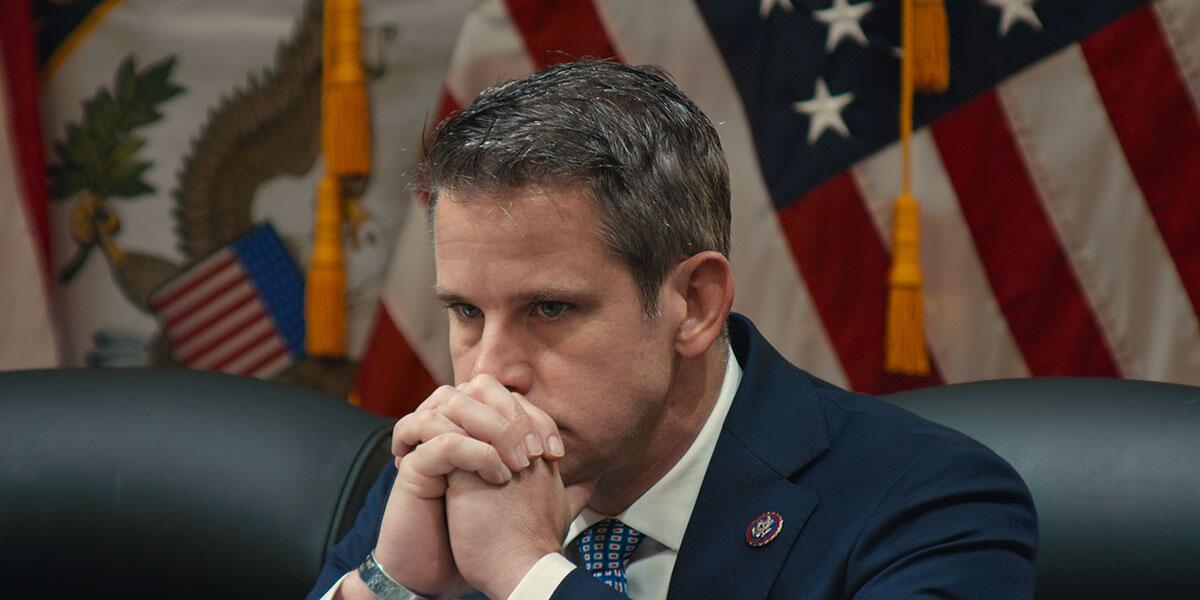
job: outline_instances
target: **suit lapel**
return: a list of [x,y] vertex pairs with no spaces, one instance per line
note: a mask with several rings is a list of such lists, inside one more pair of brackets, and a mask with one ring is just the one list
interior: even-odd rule
[[[818,501],[817,495],[803,491],[768,468],[731,436],[722,436],[705,480],[682,543],[669,586],[668,599],[713,598],[765,598],[792,545]],[[782,527],[775,539],[761,547],[751,547],[746,540],[747,529],[759,516],[768,511],[776,512],[783,517]]]
[[[730,321],[731,342],[744,374],[711,459],[677,557],[668,592],[668,600],[708,597],[766,598],[790,550],[819,501],[817,494],[794,485],[790,478],[821,455],[829,446],[828,434],[817,391],[807,376],[778,355],[743,317],[732,315]],[[775,539],[756,548],[746,542],[747,528],[765,512],[777,512],[782,518],[782,527]]]

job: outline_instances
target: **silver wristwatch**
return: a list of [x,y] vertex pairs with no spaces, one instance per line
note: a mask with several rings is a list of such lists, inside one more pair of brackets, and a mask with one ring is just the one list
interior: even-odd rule
[[372,550],[358,569],[359,575],[370,591],[380,600],[430,600],[409,590],[389,576],[376,561]]

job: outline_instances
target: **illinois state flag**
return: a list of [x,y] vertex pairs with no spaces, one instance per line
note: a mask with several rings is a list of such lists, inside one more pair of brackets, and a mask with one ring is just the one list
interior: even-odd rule
[[[922,260],[925,276],[926,339],[935,372],[922,379],[888,375],[882,366],[891,207],[900,187],[900,151],[897,140],[899,2],[895,0],[598,0],[592,1],[486,0],[464,21],[432,122],[463,106],[486,86],[574,57],[600,57],[665,67],[717,125],[730,163],[733,193],[733,263],[738,289],[736,304],[791,361],[834,383],[870,393],[981,379],[1058,375],[1123,377],[1200,384],[1200,3],[1193,0],[954,0],[946,3],[950,27],[951,87],[945,94],[917,99],[913,190],[921,202]],[[363,406],[398,415],[411,409],[433,382],[450,380],[444,318],[428,292],[434,277],[422,228],[417,223],[401,232],[356,391]]]
[[58,340],[51,303],[49,237],[41,137],[36,98],[37,74],[31,13],[26,0],[12,0],[0,4],[0,370],[59,366]]

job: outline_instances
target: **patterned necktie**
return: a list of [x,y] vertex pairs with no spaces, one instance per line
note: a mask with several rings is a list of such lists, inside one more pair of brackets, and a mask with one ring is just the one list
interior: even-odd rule
[[607,519],[594,524],[579,535],[575,543],[585,569],[596,578],[623,595],[627,593],[626,569],[633,553],[645,535],[615,519]]

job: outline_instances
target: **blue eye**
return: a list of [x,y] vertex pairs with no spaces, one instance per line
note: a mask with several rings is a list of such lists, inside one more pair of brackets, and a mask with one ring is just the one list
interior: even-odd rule
[[568,304],[564,302],[548,301],[544,301],[537,304],[537,310],[539,314],[544,317],[551,318],[559,316],[565,312],[569,308]]
[[482,313],[482,311],[476,307],[472,305],[461,303],[451,305],[451,309],[455,311],[459,317],[468,320],[478,318]]

